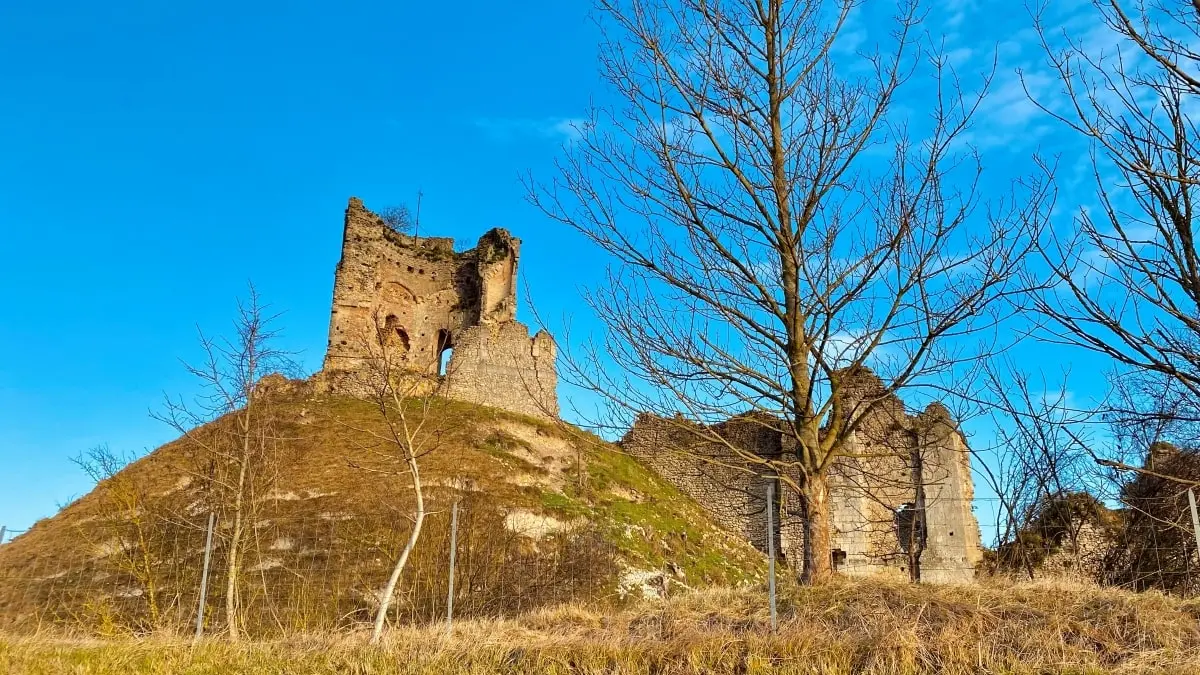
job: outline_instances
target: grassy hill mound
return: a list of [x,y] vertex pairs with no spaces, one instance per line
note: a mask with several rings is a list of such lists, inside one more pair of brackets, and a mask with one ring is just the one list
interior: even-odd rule
[[712,589],[606,612],[575,604],[543,609],[510,620],[465,620],[447,637],[444,626],[412,626],[390,632],[380,648],[367,647],[362,635],[310,636],[238,646],[213,641],[195,646],[180,640],[103,641],[0,639],[0,671],[21,675],[70,672],[82,675],[222,673],[285,673],[296,675],[522,674],[526,673],[656,675],[711,673],[861,675],[1087,674],[1194,673],[1200,660],[1200,604],[1153,593],[1139,594],[1085,586],[1031,585],[926,586],[858,579],[816,588],[781,588],[778,633],[770,632],[765,595],[760,589]]
[[[463,403],[437,400],[426,409],[419,400],[410,403],[432,442],[421,461],[429,517],[394,601],[397,622],[422,623],[445,614],[451,504],[459,503],[455,610],[460,617],[511,616],[541,606],[569,601],[611,603],[673,587],[734,586],[761,578],[764,560],[749,546],[714,526],[696,504],[627,456],[578,429]],[[251,635],[350,628],[370,619],[382,587],[411,528],[412,492],[402,465],[394,461],[377,408],[364,400],[316,394],[295,383],[272,394],[274,421],[268,474],[252,498],[248,541],[238,593]],[[198,454],[196,443],[184,438],[163,446],[99,483],[96,489],[0,549],[0,626],[10,630],[62,626],[106,634],[187,630],[197,610],[209,511],[227,512],[207,499],[206,477],[214,474],[212,457]],[[222,627],[224,550],[230,529],[229,517],[217,516],[205,613],[214,631]],[[219,434],[233,421],[224,417],[200,429],[196,434]]]

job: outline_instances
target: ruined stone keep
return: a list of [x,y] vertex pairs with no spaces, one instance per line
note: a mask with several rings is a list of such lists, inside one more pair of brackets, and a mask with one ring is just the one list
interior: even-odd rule
[[527,327],[516,320],[516,288],[520,241],[501,228],[486,232],[471,250],[456,252],[451,238],[410,236],[393,230],[377,215],[368,210],[358,198],[351,198],[346,209],[341,257],[336,270],[328,346],[321,375],[328,389],[351,394],[361,393],[361,383],[375,347],[388,340],[389,353],[399,355],[404,370],[435,384],[438,395],[542,418],[558,416],[554,340],[544,330],[531,338]]
[[[933,404],[919,415],[909,416],[899,398],[883,392],[882,382],[865,368],[860,371],[853,386],[846,388],[844,410],[854,410],[870,396],[880,401],[854,434],[847,457],[839,457],[829,474],[834,569],[852,576],[879,575],[908,579],[915,558],[923,582],[960,582],[972,580],[981,555],[981,534],[971,507],[973,489],[967,445],[944,406]],[[621,442],[624,449],[691,496],[728,531],[744,536],[760,550],[767,550],[766,503],[767,482],[777,480],[761,466],[747,460],[743,453],[784,461],[794,450],[794,439],[779,432],[780,420],[764,414],[740,415],[720,424],[705,427],[682,418],[666,419],[649,415],[641,415]],[[798,493],[781,485],[774,504],[776,549],[785,559],[801,561],[804,516]]]

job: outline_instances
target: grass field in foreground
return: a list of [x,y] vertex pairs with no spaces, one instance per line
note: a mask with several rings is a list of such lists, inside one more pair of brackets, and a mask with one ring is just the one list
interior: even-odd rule
[[984,585],[973,587],[923,587],[889,583],[844,581],[820,588],[790,588],[782,592],[779,633],[769,635],[764,594],[754,590],[708,590],[604,615],[581,605],[547,609],[514,620],[462,622],[448,638],[442,625],[394,629],[380,648],[365,646],[365,635],[295,636],[285,640],[234,646],[216,640],[195,646],[174,637],[105,642],[45,636],[0,638],[0,672],[15,675],[221,674],[234,673],[361,675],[535,673],[567,674],[796,673],[893,675],[915,673],[1200,673],[1200,601],[1183,601],[1159,595],[1056,585]]

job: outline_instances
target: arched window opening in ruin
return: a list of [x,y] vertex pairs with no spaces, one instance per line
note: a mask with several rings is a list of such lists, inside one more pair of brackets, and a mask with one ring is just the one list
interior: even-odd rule
[[438,368],[438,374],[443,377],[447,374],[449,363],[453,353],[453,346],[452,337],[449,331],[443,329],[438,331],[437,338]]
[[896,512],[896,529],[900,547],[903,552],[907,553],[911,550],[921,550],[923,546],[924,531],[923,523],[918,510],[914,504],[905,502]]

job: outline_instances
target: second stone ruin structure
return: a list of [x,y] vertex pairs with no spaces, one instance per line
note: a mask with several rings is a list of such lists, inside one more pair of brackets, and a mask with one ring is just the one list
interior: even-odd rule
[[[884,391],[880,379],[863,367],[854,374],[853,384],[844,390],[844,410],[855,410],[864,399],[880,401],[854,433],[845,457],[839,457],[829,474],[833,549],[832,566],[847,575],[880,575],[910,578],[916,562],[922,582],[962,582],[972,580],[981,555],[981,536],[972,508],[973,489],[967,445],[945,408],[935,403],[919,415],[909,416],[898,398]],[[708,427],[683,419],[641,415],[621,442],[622,448],[692,497],[728,531],[744,536],[760,550],[767,550],[766,484],[774,478],[760,465],[746,459],[746,454],[778,461],[784,466],[795,449],[795,439],[781,432],[781,420],[764,414],[748,414]],[[782,487],[774,505],[776,549],[795,564],[802,559],[803,508],[796,490]],[[799,485],[799,472],[789,477]]]

